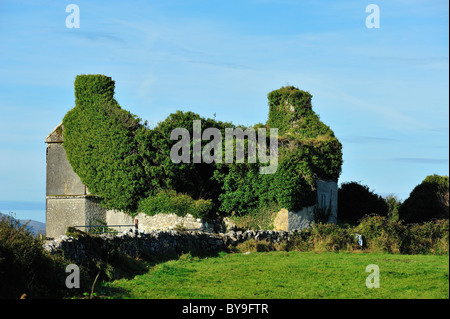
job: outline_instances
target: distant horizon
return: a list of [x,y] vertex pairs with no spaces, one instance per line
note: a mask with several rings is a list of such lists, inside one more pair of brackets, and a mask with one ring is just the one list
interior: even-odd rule
[[45,213],[45,199],[42,201],[10,201],[0,200],[0,213],[6,215],[15,214],[14,218],[22,220],[32,220],[44,223],[46,222]]

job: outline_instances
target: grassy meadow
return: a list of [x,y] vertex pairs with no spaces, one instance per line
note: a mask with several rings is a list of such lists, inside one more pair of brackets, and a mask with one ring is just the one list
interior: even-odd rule
[[[315,299],[331,299],[335,298],[348,299],[407,299],[411,298],[424,299],[449,299],[449,256],[421,255],[401,255],[369,253],[325,252],[320,253],[291,251],[272,251],[267,252],[235,253],[220,253],[215,257],[201,258],[186,254],[177,259],[155,264],[147,263],[147,271],[130,279],[122,279],[110,282],[102,282],[96,287],[97,295],[110,298],[157,299],[161,298],[184,299],[208,298],[212,299],[221,298],[242,299],[240,298]],[[379,288],[366,288],[366,279],[371,273],[366,271],[366,267],[372,263],[379,267]]]

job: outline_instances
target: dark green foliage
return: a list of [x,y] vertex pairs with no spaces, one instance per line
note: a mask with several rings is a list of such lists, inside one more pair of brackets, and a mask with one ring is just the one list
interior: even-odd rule
[[440,176],[435,174],[426,177],[422,182],[414,188],[410,195],[399,208],[399,218],[408,223],[413,223],[429,221],[435,219],[449,218],[449,176]]
[[338,190],[338,219],[355,225],[363,216],[370,214],[376,214],[382,216],[386,216],[388,213],[388,206],[382,197],[370,190],[368,186],[362,185],[356,182],[342,183]]
[[[179,193],[187,194],[196,199],[213,199],[217,204],[217,199],[221,191],[221,182],[213,178],[214,172],[218,166],[214,163],[193,163],[193,140],[192,136],[194,120],[200,120],[202,132],[205,128],[213,127],[219,129],[223,137],[225,127],[232,127],[232,123],[225,123],[202,117],[195,113],[178,111],[171,114],[154,128],[139,131],[137,138],[140,144],[139,152],[142,156],[144,160],[144,166],[146,174],[148,175],[155,190],[161,190],[172,189]],[[190,141],[190,163],[173,163],[170,157],[170,151],[173,145],[178,142],[170,139],[171,132],[176,128],[183,128],[187,129],[191,136]],[[202,141],[202,148],[208,141]]]
[[[314,224],[313,228],[305,229],[293,234],[283,247],[287,250],[304,251],[314,251],[318,252],[327,251],[362,251],[380,253],[405,254],[424,254],[447,255],[449,252],[449,220],[439,220],[422,224],[405,224],[400,221],[394,221],[386,217],[373,214],[364,216],[358,225],[343,227],[335,224],[321,223]],[[356,234],[362,235],[363,240],[363,248],[359,245]]]
[[21,225],[17,219],[1,214],[0,222],[0,298],[4,298],[19,299],[24,292],[28,298],[53,298],[65,295],[70,292],[65,285],[65,279],[68,274],[64,273],[68,262],[59,257],[51,256],[42,248],[42,240],[31,233],[26,227],[26,225]]
[[311,112],[312,108],[311,101],[312,95],[307,92],[299,90],[291,85],[287,87],[283,87],[278,90],[273,91],[268,94],[269,106],[269,115],[267,124],[271,127],[278,128],[280,136],[282,135],[292,128],[293,128],[296,122],[306,115]]
[[[92,194],[99,195],[103,200],[104,206],[134,214],[140,208],[151,214],[157,210],[155,206],[161,199],[161,192],[173,191],[196,200],[209,200],[214,205],[210,209],[211,214],[215,209],[229,215],[232,211],[241,215],[263,210],[267,208],[297,210],[314,204],[316,200],[315,185],[317,178],[337,180],[341,172],[342,158],[342,146],[329,127],[322,123],[312,109],[310,93],[291,87],[284,87],[268,94],[270,111],[267,125],[257,124],[254,129],[265,128],[267,147],[269,143],[269,128],[278,128],[278,170],[273,174],[264,175],[259,173],[260,163],[236,163],[235,158],[233,163],[192,163],[193,153],[190,163],[173,163],[170,156],[171,147],[177,142],[170,139],[171,132],[176,128],[185,128],[191,135],[190,150],[193,150],[193,120],[200,120],[202,132],[207,128],[218,128],[222,133],[222,141],[225,141],[225,128],[237,128],[232,124],[201,117],[193,112],[178,112],[171,114],[155,127],[151,129],[133,114],[121,108],[114,98],[114,82],[108,77],[100,75],[79,75],[75,81],[76,106],[67,113],[63,121],[64,131],[64,144],[70,163]],[[211,141],[202,141],[202,147]]]
[[120,107],[113,97],[114,91],[114,82],[108,77],[97,75],[79,75],[75,81],[75,107],[67,113],[63,120],[64,134],[64,147],[71,165],[83,182],[87,185],[90,192],[102,197],[104,206],[129,212],[135,212],[139,199],[148,192],[146,188],[149,183],[149,179],[145,172],[139,152],[139,145],[135,135],[143,128],[138,118]]
[[228,212],[233,211],[238,215],[246,214],[263,209],[268,206],[274,209],[300,210],[304,207],[314,205],[316,198],[315,185],[317,178],[328,180],[337,180],[341,172],[342,160],[342,146],[330,128],[323,123],[312,109],[310,93],[288,86],[268,93],[269,105],[269,115],[267,125],[255,125],[255,129],[259,127],[272,128],[278,128],[278,168],[275,174],[260,175],[258,170],[259,164],[232,164],[226,174],[217,174],[217,178],[223,180],[223,192],[220,196],[221,204],[221,209]]
[[100,75],[79,75],[75,81],[76,106],[67,113],[63,121],[64,131],[64,145],[69,160],[74,170],[86,185],[91,193],[100,196],[105,207],[121,210],[133,214],[137,212],[140,201],[146,199],[161,190],[171,190],[188,195],[195,199],[213,199],[217,201],[221,186],[217,180],[212,179],[215,165],[187,163],[176,164],[171,161],[170,149],[177,142],[170,140],[170,132],[177,127],[185,128],[192,132],[193,120],[202,120],[202,128],[215,127],[222,130],[231,124],[203,118],[192,112],[176,112],[152,129],[148,128],[138,117],[121,108],[114,98],[114,82],[108,77]]

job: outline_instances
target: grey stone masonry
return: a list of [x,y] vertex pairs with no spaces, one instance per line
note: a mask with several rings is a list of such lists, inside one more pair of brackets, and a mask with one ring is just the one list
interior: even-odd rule
[[46,159],[46,196],[79,195],[86,195],[87,191],[86,186],[81,181],[78,175],[73,170],[68,160],[63,144],[63,138],[62,134],[63,128],[62,123],[49,134],[45,140],[47,144]]
[[[64,141],[63,134],[64,129],[61,122],[44,140],[47,144],[46,161],[46,237],[53,238],[65,235],[67,228],[71,226],[81,226],[106,225],[113,230],[120,231],[127,229],[126,225],[130,225],[129,229],[134,228],[134,218],[120,211],[103,209],[99,204],[100,198],[90,194],[88,190],[70,164],[63,146]],[[212,226],[201,220],[188,215],[183,217],[172,214],[158,214],[151,217],[140,212],[136,217],[140,229],[144,231],[159,230],[167,230],[178,228],[189,230],[212,230]],[[81,231],[87,228],[80,228]]]
[[46,157],[46,237],[57,237],[65,234],[67,227],[77,225],[88,225],[105,219],[105,210],[98,205],[98,198],[89,194],[87,189],[78,176],[73,170],[68,160],[63,144],[63,126],[61,122],[44,140],[47,144]]
[[118,235],[105,234],[98,236],[82,236],[78,237],[62,236],[55,239],[46,241],[43,247],[50,253],[56,255],[61,255],[75,263],[80,265],[105,255],[111,251],[117,251],[135,258],[156,256],[159,255],[167,255],[173,253],[186,253],[192,251],[200,251],[204,253],[215,252],[223,250],[230,246],[234,246],[247,240],[264,241],[278,243],[287,240],[298,231],[291,232],[264,230],[232,231],[225,233],[214,233],[198,231],[177,231],[173,230],[161,231],[152,231],[148,232],[132,230],[117,234]]
[[[82,226],[105,225],[120,232],[127,224],[133,228],[134,221],[132,217],[122,212],[113,210],[106,210],[99,205],[100,198],[91,194],[80,178],[74,171],[67,157],[66,151],[63,146],[64,140],[63,134],[64,130],[62,122],[44,139],[47,144],[46,161],[46,237],[53,238],[65,235],[67,228],[71,226]],[[274,223],[274,230],[281,231],[289,231],[311,227],[315,220],[317,211],[330,213],[328,221],[332,223],[337,223],[337,181],[319,180],[317,182],[317,202],[315,206],[307,207],[298,212],[289,211],[282,209],[276,216]],[[213,231],[213,226],[204,221],[188,215],[183,217],[174,214],[159,214],[150,216],[140,213],[135,217],[138,221],[139,230],[146,231],[180,229],[186,230]],[[112,225],[122,225],[120,228]]]

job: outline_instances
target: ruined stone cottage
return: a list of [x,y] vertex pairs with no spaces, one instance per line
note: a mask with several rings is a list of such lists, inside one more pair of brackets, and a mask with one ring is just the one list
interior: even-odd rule
[[[135,222],[132,217],[121,212],[113,210],[106,210],[99,205],[100,200],[97,196],[90,194],[88,189],[73,170],[68,160],[63,144],[63,127],[61,122],[46,138],[47,147],[46,154],[46,237],[56,237],[64,235],[68,226],[82,226],[105,225],[113,229],[123,231],[128,228],[132,228]],[[297,213],[283,209],[277,214],[274,223],[274,229],[288,231],[310,227],[314,221],[318,210],[328,212],[329,216],[328,222],[336,222],[337,216],[337,182],[331,181],[317,180],[317,202],[315,206],[306,207]],[[180,217],[174,214],[158,214],[154,216],[149,216],[145,214],[139,214],[135,217],[138,221],[138,227],[145,230],[170,229],[181,225],[184,229],[207,230],[212,230],[211,226],[204,222],[189,215],[185,217]]]
[[[61,123],[46,137],[47,152],[46,217],[47,237],[54,237],[65,234],[68,226],[91,227],[103,225],[120,231],[124,227],[134,227],[136,220],[139,228],[146,231],[161,229],[179,228],[190,230],[212,231],[213,227],[204,220],[195,218],[191,215],[180,216],[184,207],[173,206],[160,211],[159,202],[151,208],[140,207],[141,211],[150,210],[132,217],[120,211],[104,209],[100,204],[102,198],[92,194],[72,168],[71,162],[85,182],[102,195],[108,206],[135,212],[139,203],[139,195],[152,191],[152,181],[158,182],[159,174],[147,175],[146,171],[153,172],[152,165],[166,169],[163,162],[154,161],[143,151],[136,160],[139,138],[150,142],[152,137],[137,134],[137,128],[141,125],[135,116],[121,107],[114,98],[114,80],[103,75],[78,75],[75,80],[75,107],[68,112]],[[341,145],[331,129],[320,121],[319,116],[312,110],[311,93],[289,86],[268,93],[269,115],[266,126],[278,133],[276,141],[282,152],[276,154],[282,172],[267,174],[271,177],[263,180],[251,177],[243,179],[238,175],[231,175],[215,187],[225,189],[227,193],[221,201],[221,210],[246,212],[247,207],[240,207],[242,195],[249,196],[248,205],[260,205],[267,200],[281,209],[273,220],[273,229],[288,231],[310,227],[314,221],[337,222],[337,181],[341,171],[342,159]],[[189,193],[194,184],[183,185],[183,180],[195,181],[189,173],[182,170],[169,172],[183,177],[175,183],[182,186],[176,192]],[[197,114],[178,112],[169,116],[166,129],[175,130],[170,125],[185,123],[176,118],[198,119]],[[208,193],[212,176],[207,175],[196,195],[205,193],[217,199],[217,193]],[[128,195],[126,203],[120,201],[122,193]],[[108,188],[97,188],[99,181],[104,182]],[[218,224],[217,218],[209,215],[214,224]],[[174,213],[151,215],[157,211]],[[133,187],[134,182],[140,183],[139,190]],[[131,172],[128,168],[136,168],[140,172]],[[114,139],[123,136],[130,136],[129,139]],[[138,131],[153,134],[151,130]],[[158,155],[166,154],[164,149]],[[154,138],[163,138],[157,134]]]
[[152,216],[140,213],[134,218],[122,212],[114,210],[107,210],[99,205],[100,200],[98,196],[90,194],[88,190],[79,177],[73,170],[68,160],[63,144],[63,126],[61,122],[45,139],[47,145],[46,160],[46,236],[52,238],[64,235],[68,227],[79,226],[81,230],[89,230],[85,227],[104,225],[114,230],[124,231],[135,227],[138,220],[138,227],[144,230],[171,229],[177,227],[199,230],[210,230],[210,225],[190,216],[181,217],[174,214],[160,214]]

